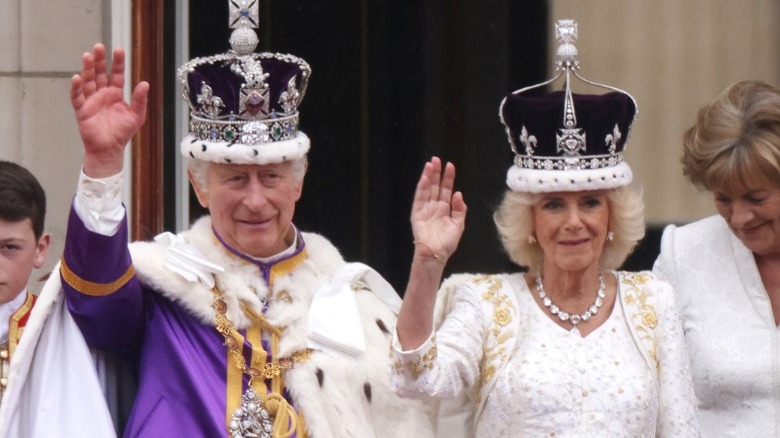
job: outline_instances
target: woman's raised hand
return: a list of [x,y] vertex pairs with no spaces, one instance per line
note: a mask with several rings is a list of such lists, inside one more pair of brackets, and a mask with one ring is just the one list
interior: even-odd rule
[[85,149],[84,172],[91,177],[99,178],[113,175],[120,172],[123,166],[125,146],[139,130],[146,118],[147,98],[149,87],[148,82],[141,82],[135,86],[130,104],[124,101],[125,67],[125,51],[120,48],[114,49],[110,75],[106,71],[107,64],[105,47],[101,44],[96,44],[92,53],[86,52],[82,57],[82,72],[73,76],[71,86],[71,101]]
[[453,192],[455,173],[455,166],[449,162],[443,169],[440,158],[434,157],[424,167],[416,189],[411,215],[411,221],[415,242],[415,251],[410,270],[409,279],[396,325],[398,337],[402,350],[410,350],[418,348],[430,335],[433,329],[433,312],[437,293],[446,261],[456,249],[464,229],[467,207],[460,192]]
[[443,264],[454,253],[464,230],[467,208],[461,192],[453,191],[455,175],[455,166],[451,163],[447,163],[443,170],[441,160],[437,157],[433,157],[424,167],[416,189],[411,216],[411,222],[416,248],[416,254],[426,257],[433,257]]

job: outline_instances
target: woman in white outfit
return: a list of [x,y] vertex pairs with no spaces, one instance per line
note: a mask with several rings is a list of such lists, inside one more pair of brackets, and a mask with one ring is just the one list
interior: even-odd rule
[[[438,436],[464,435],[482,437],[515,436],[543,436],[680,437],[699,436],[681,324],[670,286],[650,274],[615,271],[644,233],[642,193],[628,186],[633,174],[621,155],[637,108],[632,96],[610,86],[607,95],[570,94],[569,74],[576,74],[576,60],[560,58],[557,66],[566,76],[565,90],[533,97],[526,88],[511,94],[502,102],[500,113],[516,158],[506,177],[509,189],[494,217],[506,251],[513,262],[530,268],[526,274],[456,275],[443,284],[437,296],[444,265],[457,246],[465,223],[466,207],[461,193],[453,191],[455,168],[451,163],[443,167],[437,158],[426,164],[418,184],[411,216],[416,248],[393,345],[393,386],[403,397],[442,400],[469,395],[468,411],[460,424],[440,422]],[[573,32],[559,21],[564,47]],[[559,55],[577,51],[559,49]]]
[[778,334],[780,319],[780,89],[756,81],[743,81],[731,85],[710,103],[700,109],[696,123],[684,135],[683,171],[694,184],[711,192],[718,214],[681,227],[670,225],[664,230],[660,255],[653,270],[674,286],[682,316],[703,435],[709,437],[780,437],[780,338]]

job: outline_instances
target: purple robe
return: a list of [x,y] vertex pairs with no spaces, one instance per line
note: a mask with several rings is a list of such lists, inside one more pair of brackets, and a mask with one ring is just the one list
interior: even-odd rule
[[[139,387],[124,436],[159,436],[214,437],[226,435],[226,377],[229,364],[223,337],[212,325],[204,324],[180,305],[141,283],[132,272],[132,264],[127,245],[127,225],[125,221],[115,236],[104,236],[88,231],[77,215],[71,210],[63,259],[69,270],[85,283],[71,285],[63,275],[63,284],[69,309],[90,347],[117,351],[137,367]],[[301,247],[293,255],[270,264],[255,263],[259,265],[266,283],[276,264],[292,257],[305,257]],[[247,359],[252,346],[245,341],[244,353]],[[247,389],[248,377],[243,375],[241,392]]]

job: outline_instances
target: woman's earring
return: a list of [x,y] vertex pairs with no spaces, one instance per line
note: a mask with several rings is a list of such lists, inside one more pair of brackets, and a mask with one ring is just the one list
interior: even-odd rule
[[534,245],[537,241],[533,234],[529,234],[527,240],[529,245]]
[[608,231],[606,238],[609,241],[613,241],[614,237],[614,235],[613,231]]

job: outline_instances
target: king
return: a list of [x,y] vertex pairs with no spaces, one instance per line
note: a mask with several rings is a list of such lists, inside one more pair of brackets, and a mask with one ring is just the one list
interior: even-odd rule
[[121,202],[124,148],[146,119],[148,83],[136,84],[129,103],[123,99],[124,51],[116,48],[108,76],[106,50],[101,44],[83,56],[82,71],[72,79],[71,99],[86,154],[70,217],[60,275],[69,308],[89,347],[116,351],[137,367],[138,389],[124,436],[339,437],[424,437],[433,434],[423,405],[396,397],[390,390],[388,349],[401,299],[387,282],[367,265],[346,262],[326,238],[299,230],[292,221],[302,191],[311,140],[299,129],[299,108],[312,70],[304,60],[289,54],[253,52],[257,44],[258,1],[229,0],[232,51],[192,60],[178,69],[184,98],[190,109],[190,131],[180,146],[194,191],[208,215],[180,234],[165,233],[150,241],[129,244],[125,209]]

